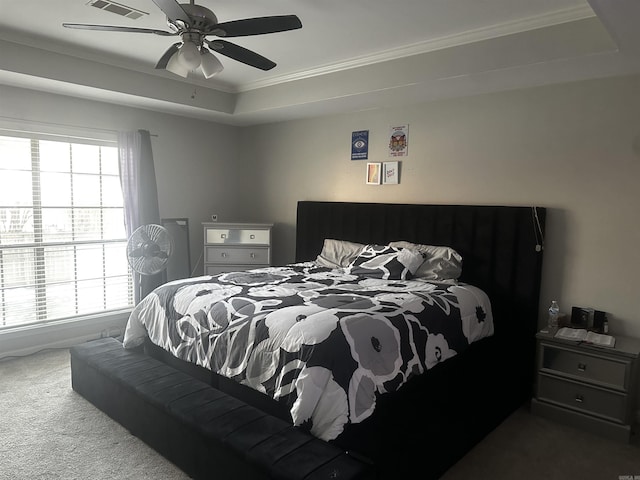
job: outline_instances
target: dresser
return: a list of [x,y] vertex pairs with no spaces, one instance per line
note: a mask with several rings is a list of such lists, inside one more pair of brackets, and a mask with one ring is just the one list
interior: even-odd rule
[[554,338],[555,328],[537,333],[537,367],[535,396],[531,404],[532,412],[548,418],[602,435],[615,440],[630,441],[637,413],[638,403],[637,397],[639,368],[640,340],[616,335],[615,347],[601,347]]
[[203,223],[204,235],[204,275],[211,275],[233,271],[240,271],[269,266],[271,262],[271,238],[272,224],[246,223],[224,223],[213,222]]

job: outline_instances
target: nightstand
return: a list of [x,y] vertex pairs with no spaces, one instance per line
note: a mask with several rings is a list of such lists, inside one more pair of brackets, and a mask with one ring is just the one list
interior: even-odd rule
[[601,347],[554,338],[555,328],[548,332],[542,331],[537,334],[537,359],[536,394],[530,405],[533,413],[614,439],[630,442],[637,404],[638,377],[639,371],[640,340],[628,337],[616,336],[616,344],[613,348]]
[[226,272],[247,270],[257,268],[271,266],[271,234],[272,224],[244,223],[216,223],[203,223],[204,233],[204,275],[213,275]]

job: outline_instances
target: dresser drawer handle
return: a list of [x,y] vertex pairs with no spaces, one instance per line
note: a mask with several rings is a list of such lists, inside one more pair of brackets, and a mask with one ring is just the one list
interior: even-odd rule
[[224,239],[228,238],[227,237],[227,234],[223,234],[225,233],[221,234],[221,238]]
[[583,403],[584,401],[584,396],[580,394],[577,394],[575,398],[575,401],[578,403]]
[[221,257],[225,258],[227,257],[227,253],[223,252],[221,253]]
[[578,365],[577,367],[579,372],[585,372],[587,367],[587,365],[583,363],[578,363]]
[[256,258],[256,254],[255,253],[251,253],[250,256],[252,259]]
[[250,239],[253,239],[251,240],[255,239],[255,234],[251,234],[250,237]]

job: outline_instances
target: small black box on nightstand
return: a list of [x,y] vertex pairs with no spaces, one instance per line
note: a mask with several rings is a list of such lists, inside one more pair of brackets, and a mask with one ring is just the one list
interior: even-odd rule
[[576,307],[572,307],[571,318],[571,327],[582,328],[598,332],[602,332],[606,318],[606,312],[595,310],[592,308]]
[[589,325],[593,325],[594,309],[590,308],[578,307],[572,307],[571,319],[571,323],[573,327],[588,329]]
[[607,316],[606,312],[595,310],[594,314],[593,323],[593,330],[597,331],[598,332],[603,332],[604,330],[604,325],[607,318]]

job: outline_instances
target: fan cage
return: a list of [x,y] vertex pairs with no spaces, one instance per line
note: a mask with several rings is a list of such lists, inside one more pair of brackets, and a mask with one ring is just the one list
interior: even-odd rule
[[[127,244],[127,258],[132,269],[137,273],[144,275],[152,275],[162,272],[166,267],[173,250],[173,243],[171,237],[168,232],[163,226],[155,224],[147,224],[137,228],[131,236]],[[152,255],[132,255],[136,250],[149,248],[154,245],[157,246]],[[159,257],[157,253],[163,253]]]

